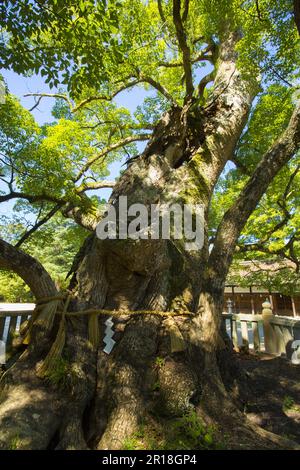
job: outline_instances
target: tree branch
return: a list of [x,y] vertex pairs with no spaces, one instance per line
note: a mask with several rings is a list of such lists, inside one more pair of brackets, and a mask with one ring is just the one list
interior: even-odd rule
[[48,273],[42,265],[35,259],[31,256],[8,243],[0,239],[0,269],[11,270],[18,274],[30,288],[37,299],[49,296],[53,296],[57,294],[57,290],[53,281]]
[[105,101],[109,102],[113,100],[118,94],[125,90],[142,83],[147,83],[149,84],[163,95],[169,101],[174,104],[176,104],[175,100],[165,87],[164,87],[158,82],[152,78],[139,72],[138,78],[127,83],[123,85],[115,91],[110,95],[93,95],[81,101],[81,102],[74,106],[67,96],[62,94],[36,93],[29,93],[24,95],[24,97],[35,96],[33,97],[38,97],[38,102],[28,111],[31,111],[37,107],[43,97],[57,98],[65,100],[68,104],[70,108],[71,113],[75,113],[88,104],[94,101]]
[[182,20],[184,23],[187,19],[189,10],[189,0],[184,0],[184,10],[182,16]]
[[295,23],[297,27],[300,36],[300,0],[295,0],[293,1],[294,11],[294,17]]
[[147,134],[141,134],[139,135],[127,137],[122,140],[103,149],[102,152],[97,155],[89,160],[82,168],[75,179],[75,182],[79,181],[80,179],[89,168],[101,158],[105,157],[107,154],[124,146],[137,141],[144,141],[150,139],[151,135]]
[[181,15],[181,0],[173,0],[173,21],[175,26],[178,43],[182,53],[185,78],[186,88],[186,98],[189,99],[192,97],[194,89],[193,82],[191,64],[191,56],[190,49],[187,43],[186,36],[183,25]]
[[78,194],[83,193],[87,191],[100,189],[107,188],[111,188],[115,186],[115,181],[100,181],[98,182],[88,182],[90,183],[84,182],[83,184],[76,188],[76,193]]
[[25,232],[15,245],[16,248],[18,248],[35,232],[43,225],[49,221],[52,217],[56,213],[59,211],[62,206],[62,204],[58,204],[52,208],[44,217],[34,224],[34,226],[29,230]]
[[96,214],[91,212],[85,211],[80,207],[76,206],[69,202],[66,206],[61,209],[62,214],[64,217],[73,219],[77,224],[86,229],[93,232],[96,228],[99,219]]
[[211,272],[221,285],[224,281],[229,268],[238,238],[249,217],[256,207],[261,198],[274,178],[280,170],[293,156],[300,145],[300,104],[298,104],[285,131],[264,156],[235,202],[225,214],[218,228],[214,245],[209,258],[209,263],[211,268]]
[[37,202],[46,201],[55,203],[59,204],[60,203],[64,203],[67,202],[62,199],[63,198],[59,198],[52,196],[46,195],[48,194],[33,195],[21,192],[12,191],[9,193],[4,195],[0,195],[0,203],[8,201],[14,199],[18,199],[18,198],[27,200],[27,201],[32,203]]
[[242,77],[236,65],[237,57],[235,47],[241,36],[238,32],[232,32],[225,37],[214,53],[218,61],[218,65],[211,94],[209,96],[206,106],[203,107],[201,100],[197,100],[197,106],[201,108],[201,112],[204,112],[206,133],[209,135],[209,141],[207,145],[207,150],[210,156],[207,167],[203,166],[202,170],[205,175],[210,186],[213,190],[223,169],[229,159],[231,160],[242,132],[247,122],[251,105],[255,96],[259,89],[258,86],[254,86],[255,79],[250,79]]
[[215,72],[214,70],[208,74],[201,79],[199,84],[198,87],[198,95],[199,97],[203,97],[205,88],[206,88],[207,84],[214,80],[215,76]]
[[148,76],[143,74],[144,73],[140,73],[140,82],[144,82],[149,84],[154,88],[158,90],[164,97],[173,104],[177,105],[177,104],[172,95],[167,91],[165,87],[164,87],[158,82],[151,77]]
[[42,96],[40,96],[35,102],[35,103],[29,110],[29,112],[31,112],[36,108],[38,107],[42,99]]
[[300,261],[295,252],[294,247],[294,242],[299,242],[300,238],[296,235],[300,232],[296,232],[285,245],[281,248],[275,250],[271,250],[270,248],[259,242],[256,244],[246,245],[242,246],[238,246],[238,253],[260,252],[266,254],[270,256],[278,256],[283,259],[286,259],[294,263],[295,265],[296,272],[298,272],[300,268]]
[[28,93],[23,96],[25,97],[38,97],[39,99],[37,103],[30,109],[30,111],[34,109],[40,102],[43,97],[55,98],[62,99],[67,102],[69,106],[71,111],[72,111],[73,107],[72,103],[66,95],[60,94],[41,93]]
[[164,24],[166,23],[166,18],[164,14],[161,0],[158,0],[158,8],[161,19]]
[[141,83],[141,80],[135,80],[125,84],[118,89],[110,95],[94,95],[83,100],[71,110],[73,114],[74,113],[76,112],[87,104],[91,103],[93,101],[112,101],[119,93],[140,83]]

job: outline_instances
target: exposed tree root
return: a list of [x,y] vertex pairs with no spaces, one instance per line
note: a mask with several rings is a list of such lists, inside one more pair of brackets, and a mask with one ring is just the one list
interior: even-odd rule
[[26,351],[16,364],[3,375],[1,382],[1,394],[0,417],[1,426],[0,435],[0,449],[45,449],[58,428],[61,424],[64,410],[66,404],[60,393],[48,384],[37,377],[35,372],[34,365],[28,358],[28,354]]
[[[131,355],[106,356],[100,351],[98,359],[98,384],[96,389],[96,378],[95,367],[84,369],[84,360],[92,360],[93,354],[80,339],[78,335],[71,336],[67,346],[71,352],[72,343],[77,345],[77,351],[71,365],[74,374],[71,388],[62,389],[37,377],[33,367],[29,371],[30,357],[26,351],[20,359],[3,377],[0,411],[1,428],[0,437],[0,449],[37,449],[55,448],[60,449],[120,449],[137,440],[131,436],[141,436],[145,423],[150,423],[151,442],[145,438],[146,445],[168,447],[172,448],[170,429],[176,429],[180,420],[194,413],[198,415],[200,423],[205,423],[208,429],[214,428],[214,441],[207,448],[220,447],[231,449],[300,449],[300,445],[290,440],[267,431],[250,422],[238,406],[237,398],[225,386],[219,370],[220,364],[212,354],[206,354],[204,362],[196,375],[193,363],[188,363],[188,355],[179,353],[163,358],[157,355],[158,337],[151,337],[151,322],[147,328],[149,340],[147,352],[133,363]],[[124,353],[137,325],[126,338],[124,334]],[[140,322],[139,338],[143,337]],[[199,441],[199,449],[204,444]],[[157,326],[152,324],[153,332]],[[157,356],[162,360],[155,361]],[[142,364],[148,365],[142,369]]]

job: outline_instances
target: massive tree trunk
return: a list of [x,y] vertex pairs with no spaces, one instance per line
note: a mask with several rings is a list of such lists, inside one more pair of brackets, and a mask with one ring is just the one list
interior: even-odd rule
[[[239,422],[239,446],[268,448],[280,444],[271,434],[256,430],[250,424],[246,426],[245,419],[239,408],[238,384],[243,384],[244,377],[234,363],[229,342],[221,327],[221,315],[224,284],[237,236],[255,205],[280,166],[271,169],[267,179],[255,194],[250,193],[252,206],[238,212],[237,219],[228,215],[224,222],[229,234],[228,244],[223,232],[218,233],[214,251],[209,255],[207,226],[209,207],[215,185],[226,163],[231,157],[246,121],[255,92],[255,84],[243,81],[236,67],[236,57],[233,46],[238,38],[232,34],[221,47],[214,94],[206,108],[199,108],[191,101],[181,108],[174,106],[160,120],[143,154],[132,161],[115,186],[110,202],[117,207],[121,196],[128,196],[128,204],[141,203],[147,205],[160,203],[203,204],[205,216],[204,247],[199,251],[187,251],[181,240],[99,240],[94,233],[86,241],[74,263],[70,289],[73,295],[68,310],[79,312],[88,309],[118,310],[119,314],[113,318],[116,344],[109,356],[102,351],[105,323],[109,315],[79,316],[66,317],[48,311],[36,312],[31,333],[32,340],[28,349],[2,379],[0,448],[8,448],[13,440],[17,438],[19,448],[80,448],[121,449],[124,441],[139,429],[140,424],[149,418],[164,422],[193,410],[206,422],[219,424],[221,429],[233,429],[233,423]],[[60,365],[63,364],[63,380],[55,382],[55,374],[41,374],[45,369],[45,359],[53,342],[61,354]],[[285,149],[285,159],[292,155],[300,136],[294,130],[291,145]],[[56,295],[52,288],[45,293],[36,292],[37,298]],[[177,316],[155,315],[159,311],[177,311]],[[136,310],[152,310],[153,314],[129,315]],[[93,345],[88,340],[88,333],[94,335]],[[191,315],[182,315],[183,311],[195,312]],[[49,303],[57,307],[59,299]],[[59,344],[54,342],[63,337]]]

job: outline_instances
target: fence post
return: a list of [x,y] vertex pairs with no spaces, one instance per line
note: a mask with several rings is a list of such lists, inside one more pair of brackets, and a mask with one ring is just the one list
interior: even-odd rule
[[262,316],[263,322],[264,338],[265,352],[266,352],[270,354],[276,354],[277,350],[276,343],[276,338],[274,330],[271,321],[274,317],[271,306],[270,302],[267,298],[264,303],[263,301],[262,308]]
[[231,299],[228,299],[227,302],[227,306],[228,314],[232,314],[233,312],[233,303]]
[[237,323],[233,317],[233,303],[231,299],[228,299],[227,304],[228,314],[232,315],[231,316],[230,319],[231,337],[233,345],[236,350],[238,349],[238,342],[237,327]]
[[0,340],[0,366],[5,364],[6,362],[6,345],[4,341]]
[[[300,348],[300,340],[296,340],[292,342],[291,348],[293,351],[291,359],[292,364],[297,365],[299,365],[300,363],[300,354],[299,356]],[[299,351],[298,353],[298,349],[299,347]]]

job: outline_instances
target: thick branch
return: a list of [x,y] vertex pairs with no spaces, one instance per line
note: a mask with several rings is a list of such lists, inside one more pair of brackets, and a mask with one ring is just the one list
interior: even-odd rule
[[192,97],[194,89],[193,82],[191,64],[191,56],[190,49],[187,43],[186,34],[183,25],[181,15],[181,0],[173,0],[173,21],[175,26],[178,43],[182,53],[183,59],[183,64],[185,77],[186,87],[186,97],[187,99]]
[[223,283],[231,262],[238,238],[249,217],[256,207],[269,185],[280,170],[294,155],[300,145],[300,103],[293,113],[287,129],[277,141],[264,156],[238,198],[228,211],[225,214],[218,229],[214,246],[210,256],[211,273]]
[[171,103],[176,105],[177,104],[173,97],[172,96],[167,90],[165,87],[164,87],[158,82],[151,77],[148,76],[143,74],[144,73],[140,73],[140,82],[148,83],[149,84],[158,91]]
[[90,231],[94,231],[96,228],[99,218],[96,214],[90,212],[86,212],[81,208],[70,203],[63,207],[61,211],[64,217],[72,219],[79,225],[84,228]]
[[207,104],[204,108],[205,124],[204,128],[206,133],[210,138],[205,140],[207,146],[206,150],[209,154],[207,169],[204,168],[203,173],[210,185],[212,189],[216,183],[227,161],[232,159],[238,142],[242,132],[246,124],[253,99],[258,90],[257,82],[251,79],[251,81],[241,76],[236,64],[237,58],[235,47],[240,38],[239,33],[230,33],[223,41],[215,52],[218,57],[218,65],[214,81],[214,85]]
[[0,239],[0,268],[14,271],[15,273],[19,275],[30,288],[37,299],[43,297],[55,295],[58,293],[54,283],[46,270],[38,261],[28,254],[24,252],[4,241]]
[[80,194],[81,193],[88,191],[93,190],[108,188],[112,188],[116,185],[115,181],[100,181],[98,182],[84,182],[83,184],[76,188],[76,193]]
[[154,88],[158,90],[166,99],[172,103],[175,103],[174,99],[172,96],[161,84],[150,77],[140,74],[136,80],[132,80],[127,83],[123,85],[110,95],[97,95],[91,96],[80,102],[78,105],[71,109],[71,111],[73,114],[88,104],[94,101],[111,101],[120,93],[125,90],[142,83],[148,83]]
[[28,97],[32,96],[34,97],[38,97],[38,102],[29,110],[32,111],[36,107],[37,107],[43,97],[57,98],[65,100],[68,104],[72,113],[76,112],[88,104],[94,101],[112,101],[119,93],[140,83],[140,80],[134,80],[127,83],[122,86],[110,95],[93,95],[81,101],[78,105],[74,106],[67,96],[62,94],[37,93],[29,93],[24,95],[24,97]]
[[293,5],[294,3],[294,19],[300,36],[300,0],[294,0]]
[[9,193],[4,195],[0,195],[0,203],[2,202],[6,202],[13,199],[18,199],[18,198],[27,200],[29,202],[33,203],[37,202],[46,201],[55,203],[60,204],[66,202],[62,199],[58,198],[54,196],[46,195],[48,194],[33,195],[21,192],[12,191]]

